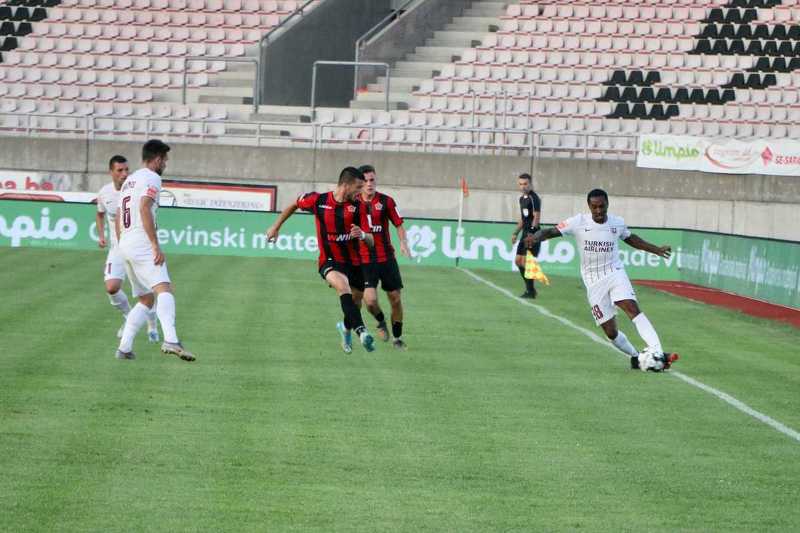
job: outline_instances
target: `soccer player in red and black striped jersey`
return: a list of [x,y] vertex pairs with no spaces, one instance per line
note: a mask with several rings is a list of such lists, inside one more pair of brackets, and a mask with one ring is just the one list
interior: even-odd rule
[[324,193],[313,192],[303,195],[281,213],[275,223],[266,231],[270,241],[276,240],[282,225],[298,208],[314,214],[319,248],[319,273],[326,282],[337,291],[344,316],[343,323],[336,324],[342,338],[342,348],[347,353],[352,352],[350,330],[355,331],[366,351],[374,351],[374,340],[365,327],[360,311],[353,298],[353,290],[363,291],[364,285],[358,243],[363,242],[369,249],[375,245],[371,234],[361,229],[360,205],[359,196],[365,184],[363,173],[353,167],[348,167],[341,171],[336,191]]
[[[375,168],[369,164],[358,168],[365,175],[365,186],[361,194],[361,225],[373,235],[374,247],[360,246],[361,261],[365,285],[363,300],[368,310],[378,321],[377,329],[381,338],[385,341],[389,341],[389,334],[384,315],[378,302],[377,288],[379,283],[387,295],[391,306],[391,314],[393,345],[399,349],[405,349],[406,345],[402,338],[403,312],[401,297],[402,281],[390,235],[390,224],[397,228],[401,251],[405,256],[410,257],[402,216],[399,214],[395,200],[391,197],[376,190],[377,185]],[[360,304],[361,296],[357,290],[354,294],[355,301]]]

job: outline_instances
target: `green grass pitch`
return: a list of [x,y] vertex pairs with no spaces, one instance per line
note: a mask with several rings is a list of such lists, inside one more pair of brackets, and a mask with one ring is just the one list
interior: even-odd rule
[[[340,315],[336,295],[322,284],[312,262],[221,257],[169,256],[169,268],[176,287],[178,333],[199,358],[193,365],[162,354],[140,334],[135,362],[114,359],[120,317],[102,292],[103,253],[2,248],[0,268],[0,531],[477,531],[797,531],[800,527],[800,443],[671,375],[630,371],[625,358],[454,269],[404,267],[407,353],[381,343],[372,355],[355,345],[353,355],[341,354],[334,326]],[[796,329],[639,288],[640,302],[668,348],[682,353],[675,369],[729,394],[794,429],[800,429],[800,335]],[[556,277],[536,302],[581,326],[595,330],[579,280]],[[518,294],[523,289],[519,276],[509,272],[479,272],[481,276]],[[626,318],[622,327],[638,347],[642,344]]]

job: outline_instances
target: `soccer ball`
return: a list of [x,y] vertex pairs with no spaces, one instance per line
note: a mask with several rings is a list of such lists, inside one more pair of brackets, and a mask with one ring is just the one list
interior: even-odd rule
[[648,347],[641,351],[638,356],[639,364],[639,368],[643,371],[660,372],[664,370],[666,360],[664,354]]

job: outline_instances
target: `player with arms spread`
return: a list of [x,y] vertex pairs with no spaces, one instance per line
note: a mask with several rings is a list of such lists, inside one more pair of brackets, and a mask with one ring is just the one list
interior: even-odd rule
[[[109,170],[112,180],[98,191],[97,204],[96,224],[99,248],[109,247],[104,270],[104,281],[111,305],[119,310],[123,316],[123,323],[116,335],[121,338],[130,308],[128,299],[121,285],[126,276],[124,260],[118,250],[118,242],[116,228],[116,219],[119,196],[119,191],[129,174],[129,168],[126,158],[120,155],[114,155],[109,162]],[[149,342],[159,342],[159,337],[154,310],[147,316]],[[108,240],[106,240],[106,218],[109,222]]]
[[[600,189],[594,189],[586,196],[591,215],[578,214],[560,223],[557,227],[540,230],[526,237],[526,245],[532,246],[542,241],[566,235],[574,235],[581,260],[581,275],[586,288],[591,312],[596,322],[604,331],[616,348],[630,356],[631,367],[657,371],[667,369],[678,358],[677,354],[663,352],[660,339],[652,324],[640,309],[632,286],[619,257],[618,241],[622,240],[634,248],[649,252],[665,258],[670,258],[671,250],[669,246],[654,246],[629,231],[622,218],[608,214],[608,194]],[[619,332],[615,318],[616,313],[615,306],[621,308],[629,317],[648,347],[639,354],[622,331]]]
[[357,168],[347,167],[341,171],[335,191],[324,193],[311,192],[300,197],[297,201],[285,208],[276,221],[266,232],[269,241],[275,241],[283,224],[298,209],[314,213],[320,255],[318,263],[320,276],[338,293],[345,322],[336,325],[342,338],[342,348],[347,354],[353,350],[347,336],[350,329],[356,332],[363,347],[369,352],[374,351],[374,339],[365,327],[361,313],[353,298],[353,289],[364,291],[364,284],[358,248],[360,240],[370,247],[374,246],[373,236],[360,228],[360,195],[365,183],[364,176]]
[[368,310],[378,321],[378,332],[383,341],[389,341],[389,333],[383,312],[379,304],[377,290],[379,284],[386,293],[391,306],[391,314],[393,345],[396,349],[404,350],[408,347],[402,338],[403,318],[403,309],[401,295],[403,284],[389,230],[390,224],[396,226],[400,244],[400,250],[406,257],[410,257],[405,230],[402,217],[393,198],[376,190],[376,175],[375,168],[369,164],[358,168],[365,175],[365,185],[360,198],[362,202],[361,217],[361,226],[369,231],[374,239],[374,247],[360,246],[360,255],[365,286],[364,292],[354,291],[354,299],[358,305],[362,298]]
[[134,296],[139,298],[139,302],[130,311],[116,356],[120,359],[133,359],[132,345],[134,337],[144,323],[149,309],[153,307],[157,295],[156,311],[165,338],[161,348],[162,352],[175,355],[186,361],[195,361],[195,356],[183,347],[177,336],[175,325],[175,301],[164,255],[160,248],[156,231],[158,200],[161,189],[161,175],[166,168],[170,147],[159,140],[150,140],[145,143],[142,150],[143,167],[128,177],[121,188],[116,224],[119,235],[119,249],[125,261],[127,273],[131,281]]

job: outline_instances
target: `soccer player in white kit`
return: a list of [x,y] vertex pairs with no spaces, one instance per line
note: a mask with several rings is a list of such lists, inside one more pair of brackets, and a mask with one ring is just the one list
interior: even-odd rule
[[134,337],[146,320],[148,310],[154,306],[154,292],[157,296],[156,311],[165,338],[161,348],[164,353],[173,354],[186,361],[195,361],[194,355],[184,348],[178,339],[175,327],[175,301],[164,255],[158,242],[156,220],[159,194],[161,190],[161,175],[166,167],[170,147],[159,140],[150,140],[143,145],[142,156],[144,167],[129,176],[121,188],[116,224],[119,234],[119,247],[134,294],[140,300],[129,312],[116,357],[120,359],[131,359],[135,357],[132,350]]
[[630,356],[631,368],[640,368],[640,356],[623,332],[618,329],[615,317],[616,313],[615,306],[620,308],[629,316],[648,348],[641,353],[654,354],[655,362],[647,360],[647,367],[641,367],[646,370],[666,370],[678,358],[677,354],[663,352],[660,339],[652,324],[640,309],[632,286],[619,256],[618,241],[622,240],[632,247],[667,258],[671,255],[671,246],[656,246],[645,241],[630,231],[621,217],[608,214],[608,194],[600,189],[593,189],[586,197],[591,214],[578,214],[560,223],[557,227],[540,230],[526,238],[528,247],[539,242],[564,235],[571,235],[575,237],[581,261],[581,275],[586,288],[591,312],[596,324],[602,328],[615,347]]
[[[123,325],[119,328],[117,336],[121,338],[130,307],[127,296],[122,288],[122,283],[126,277],[124,261],[117,249],[118,242],[115,223],[118,206],[119,190],[130,172],[126,158],[120,155],[114,155],[109,162],[109,170],[112,181],[103,186],[98,192],[97,199],[96,225],[98,237],[98,244],[100,248],[108,247],[108,252],[104,268],[104,281],[111,305],[119,310],[123,316]],[[153,309],[147,316],[148,332],[148,338],[150,342],[159,342],[159,336],[156,321],[155,311]],[[108,240],[106,240],[106,217],[108,221]]]

